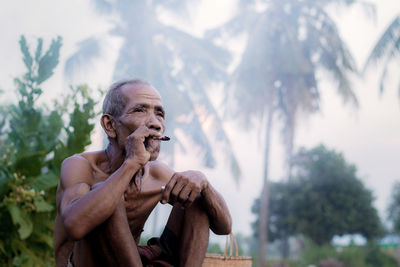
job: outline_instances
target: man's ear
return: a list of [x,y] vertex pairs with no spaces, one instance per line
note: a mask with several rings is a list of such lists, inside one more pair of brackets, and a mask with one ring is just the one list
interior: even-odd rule
[[108,137],[113,139],[117,136],[115,128],[115,124],[113,116],[109,114],[103,114],[101,117],[101,125]]

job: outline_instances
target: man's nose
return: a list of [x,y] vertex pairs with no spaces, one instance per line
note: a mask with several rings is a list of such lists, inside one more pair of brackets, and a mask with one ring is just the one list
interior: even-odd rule
[[160,121],[157,118],[155,114],[151,114],[148,119],[146,125],[149,129],[154,129],[152,130],[160,131],[162,129],[162,125]]

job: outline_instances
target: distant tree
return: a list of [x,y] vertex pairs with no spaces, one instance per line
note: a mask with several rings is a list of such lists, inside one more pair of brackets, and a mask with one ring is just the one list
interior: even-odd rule
[[[271,183],[271,190],[269,206],[270,212],[268,216],[270,240],[282,238],[282,233],[286,231],[290,234],[302,234],[310,239],[318,245],[329,244],[334,235],[360,234],[370,241],[384,233],[377,211],[373,206],[373,197],[371,192],[365,187],[356,174],[356,167],[346,162],[342,154],[340,154],[321,145],[310,150],[302,149],[294,156],[294,175],[291,180],[283,183]],[[259,205],[256,201],[253,210],[254,214],[259,211]]]
[[[400,15],[397,15],[394,19],[386,29],[377,42],[374,47],[366,62],[364,68],[364,72],[369,66],[376,65],[382,62],[383,68],[380,79],[380,92],[382,93],[384,90],[384,86],[387,76],[389,69],[390,63],[397,62],[400,58]],[[400,99],[400,81],[399,79],[398,90],[398,95]]]
[[392,188],[391,198],[390,203],[388,209],[388,218],[393,224],[393,232],[400,235],[400,182],[396,182]]
[[[391,197],[389,205],[387,209],[388,219],[392,224],[391,231],[393,233],[396,235],[400,236],[400,181],[396,181],[392,186]],[[400,245],[399,243],[397,249],[396,254],[396,258],[400,260]]]
[[53,40],[48,50],[43,52],[43,40],[38,38],[36,52],[31,55],[26,39],[22,35],[20,42],[23,59],[27,72],[21,77],[14,80],[17,88],[18,104],[2,103],[0,111],[0,239],[0,266],[54,266],[53,249],[53,228],[56,212],[55,197],[56,187],[59,181],[60,162],[67,156],[83,151],[84,147],[90,144],[90,134],[94,126],[92,120],[96,114],[93,109],[96,102],[91,98],[89,90],[86,86],[71,88],[70,94],[56,102],[52,108],[37,102],[42,93],[41,85],[52,76],[54,70],[58,63],[61,38]]
[[[262,219],[268,217],[268,193],[270,137],[277,117],[283,126],[281,135],[285,144],[287,163],[287,176],[290,177],[291,157],[298,118],[301,112],[308,114],[318,111],[321,89],[318,84],[317,73],[322,70],[333,78],[337,85],[339,95],[346,101],[357,104],[356,97],[352,89],[348,74],[356,72],[353,58],[342,40],[335,23],[326,10],[329,5],[350,5],[359,1],[329,0],[320,1],[314,0],[295,0],[249,1],[242,0],[240,4],[237,15],[225,25],[223,29],[209,33],[210,38],[219,38],[221,33],[234,36],[246,33],[248,40],[241,60],[233,74],[233,79],[226,91],[227,97],[234,100],[233,116],[243,121],[246,128],[254,125],[265,128],[264,145],[264,183],[261,194],[261,217],[259,233],[260,266],[265,265],[265,254],[267,243],[267,222]],[[260,11],[260,3],[265,5],[264,11]]]
[[[297,225],[296,223],[297,219],[292,211],[293,200],[292,197],[298,189],[295,184],[289,181],[283,182],[270,182],[270,191],[268,205],[269,203],[268,232],[268,241],[272,242],[277,240],[283,241],[287,236],[291,236],[297,234]],[[255,214],[259,214],[260,210],[260,203],[259,199],[256,199],[252,207],[252,212]],[[259,218],[253,223],[254,229],[254,235],[257,236],[259,231],[256,229],[259,223]]]

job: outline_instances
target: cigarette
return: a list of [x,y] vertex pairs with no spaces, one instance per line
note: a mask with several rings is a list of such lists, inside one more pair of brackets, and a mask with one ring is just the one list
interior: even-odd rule
[[164,190],[165,190],[165,186],[161,186],[161,189]]
[[156,140],[165,141],[169,141],[170,139],[171,138],[167,136],[163,136],[158,138],[153,138]]

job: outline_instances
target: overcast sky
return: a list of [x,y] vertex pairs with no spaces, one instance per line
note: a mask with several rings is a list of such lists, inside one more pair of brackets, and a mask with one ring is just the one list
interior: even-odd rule
[[[385,93],[380,97],[377,69],[373,69],[367,73],[365,77],[355,77],[353,82],[360,104],[359,109],[344,105],[336,95],[333,84],[328,78],[322,77],[320,82],[323,89],[321,110],[319,114],[300,120],[295,146],[312,147],[321,143],[344,154],[346,159],[357,166],[359,176],[376,197],[376,205],[382,217],[387,206],[393,181],[400,180],[399,164],[400,154],[400,107],[397,89],[400,73],[399,66],[394,66]],[[0,10],[0,31],[2,38],[0,45],[0,88],[7,92],[0,102],[4,103],[6,98],[12,97],[13,84],[12,79],[24,70],[18,43],[21,34],[25,34],[29,42],[33,42],[38,37],[43,37],[46,44],[58,35],[63,36],[63,46],[61,50],[61,60],[55,75],[44,87],[47,96],[43,101],[48,102],[67,87],[62,73],[65,60],[76,51],[78,42],[90,36],[105,36],[111,25],[108,19],[98,16],[88,1],[53,1],[49,0],[33,1],[18,1],[4,1]],[[249,131],[239,128],[234,122],[226,122],[225,127],[234,143],[234,149],[240,161],[243,174],[243,179],[239,186],[233,184],[225,165],[221,164],[214,170],[204,170],[214,185],[225,197],[231,210],[234,223],[234,231],[250,235],[251,231],[250,223],[255,219],[250,210],[253,200],[260,195],[262,182],[263,142],[258,131]],[[377,5],[377,16],[375,22],[366,16],[361,7],[355,7],[338,12],[334,11],[342,37],[346,41],[356,60],[357,65],[361,68],[375,41],[396,14],[400,14],[400,0],[380,0],[374,1]],[[229,18],[234,9],[230,1],[219,1],[216,7],[212,0],[207,0],[192,14],[193,22],[182,27],[200,37],[205,29],[222,23]],[[112,67],[116,59],[121,41],[118,37],[107,40],[107,50],[103,52],[90,75],[85,78],[91,86],[101,86],[105,88],[110,84],[113,71]],[[278,180],[282,178],[282,153],[279,137],[274,135],[272,145],[271,168],[271,180]],[[195,164],[197,155],[187,156],[177,155],[177,170],[202,168]],[[233,47],[237,52],[244,47],[239,41]]]

